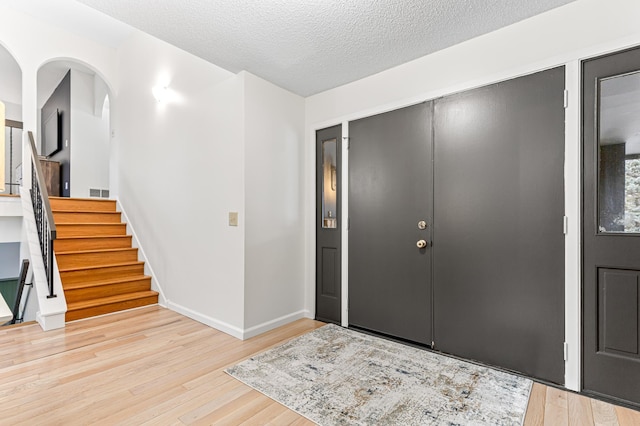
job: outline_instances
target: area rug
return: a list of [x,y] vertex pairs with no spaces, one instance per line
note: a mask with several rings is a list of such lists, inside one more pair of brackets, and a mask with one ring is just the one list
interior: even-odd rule
[[528,379],[354,331],[329,324],[263,353],[226,370],[228,374],[320,425],[522,425],[532,383]]

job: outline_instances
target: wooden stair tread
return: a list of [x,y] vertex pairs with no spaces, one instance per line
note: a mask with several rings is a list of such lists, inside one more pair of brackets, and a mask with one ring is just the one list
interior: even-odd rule
[[72,251],[60,252],[56,252],[56,255],[72,255],[76,254],[97,253],[109,253],[127,251],[136,251],[139,249],[131,247],[125,248],[116,248],[104,249],[84,250]]
[[132,262],[123,262],[111,264],[98,265],[94,265],[83,267],[70,268],[64,269],[60,269],[59,273],[66,272],[77,271],[95,269],[107,268],[112,267],[127,266],[144,265],[144,261],[136,261]]
[[106,239],[111,238],[131,238],[131,235],[101,235],[89,236],[86,235],[82,236],[67,236],[57,237],[56,240],[74,240],[79,239],[77,240],[86,239],[97,239],[102,238]]
[[89,198],[71,197],[67,197],[49,196],[49,199],[58,200],[70,200],[68,201],[74,200],[85,201],[106,202],[112,202],[117,200],[108,199],[104,198]]
[[115,211],[97,211],[87,210],[69,209],[53,208],[51,209],[52,213],[72,213],[93,214],[111,214],[115,215],[117,214],[121,214],[121,212]]
[[129,293],[84,301],[68,303],[67,308],[67,312],[99,306],[112,304],[132,300],[158,296],[158,292],[151,290],[146,291]]
[[116,278],[86,282],[79,283],[65,284],[63,283],[64,290],[73,290],[94,287],[110,285],[135,281],[147,280],[152,277],[145,275],[133,275],[128,277]]
[[57,223],[55,227],[66,226],[115,226],[113,225],[120,226],[126,226],[126,224],[121,222],[110,223],[108,222],[67,222],[63,223]]

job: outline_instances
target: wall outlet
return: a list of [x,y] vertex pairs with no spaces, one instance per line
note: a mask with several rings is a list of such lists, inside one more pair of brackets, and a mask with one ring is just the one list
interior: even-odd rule
[[229,212],[229,226],[238,226],[238,212]]

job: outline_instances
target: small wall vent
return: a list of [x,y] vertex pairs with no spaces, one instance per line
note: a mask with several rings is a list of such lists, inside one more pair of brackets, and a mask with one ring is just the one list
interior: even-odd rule
[[93,198],[109,198],[110,192],[108,189],[102,189],[90,188],[89,191],[89,196]]

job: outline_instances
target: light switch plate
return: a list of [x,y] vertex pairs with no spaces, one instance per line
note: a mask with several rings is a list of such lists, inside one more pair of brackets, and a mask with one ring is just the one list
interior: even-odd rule
[[238,212],[229,212],[229,226],[238,226]]

